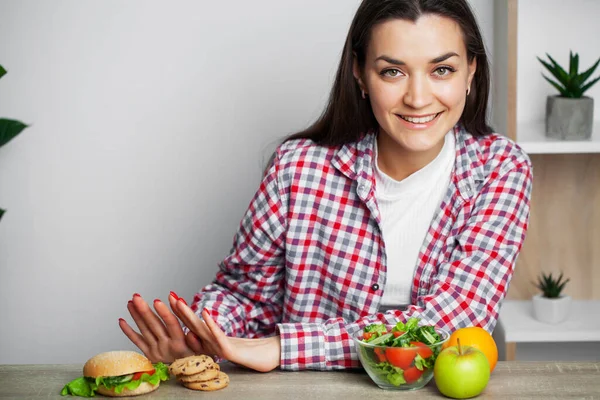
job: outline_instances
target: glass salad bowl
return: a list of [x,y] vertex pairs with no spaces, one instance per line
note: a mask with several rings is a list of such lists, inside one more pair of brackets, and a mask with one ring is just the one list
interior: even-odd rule
[[422,388],[432,379],[435,360],[450,336],[447,331],[434,328],[433,326],[417,326],[419,320],[411,318],[406,324],[400,322],[395,326],[387,326],[380,324],[369,325],[360,334],[353,337],[361,364],[375,384],[384,390],[414,390]]

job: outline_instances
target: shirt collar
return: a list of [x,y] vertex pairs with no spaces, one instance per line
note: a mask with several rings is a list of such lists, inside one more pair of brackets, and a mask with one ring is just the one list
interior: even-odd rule
[[[376,133],[371,130],[358,141],[342,145],[338,150],[332,160],[332,165],[350,179],[357,181],[358,185],[359,195],[362,198],[370,194],[374,184],[373,164]],[[477,139],[463,129],[462,125],[457,124],[454,128],[456,147],[456,158],[452,181],[456,186],[462,198],[468,200],[474,196],[484,181],[484,175],[481,151]]]

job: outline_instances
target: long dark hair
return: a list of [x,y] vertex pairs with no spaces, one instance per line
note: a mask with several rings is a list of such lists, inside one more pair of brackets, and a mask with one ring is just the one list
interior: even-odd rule
[[366,132],[376,129],[378,124],[369,102],[362,99],[360,89],[353,75],[353,53],[356,53],[360,70],[364,69],[367,49],[373,27],[377,24],[392,19],[402,19],[415,22],[423,14],[434,14],[452,19],[462,28],[469,63],[475,58],[477,62],[477,67],[469,94],[460,121],[467,131],[475,136],[482,136],[492,132],[486,121],[486,116],[490,82],[488,61],[482,37],[478,25],[471,9],[466,0],[363,0],[356,13],[347,36],[342,55],[328,103],[323,113],[315,123],[305,130],[292,135],[285,140],[308,138],[322,145],[335,146],[359,140]]

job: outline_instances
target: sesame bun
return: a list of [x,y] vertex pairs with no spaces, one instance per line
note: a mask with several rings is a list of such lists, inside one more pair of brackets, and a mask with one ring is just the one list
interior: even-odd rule
[[[132,351],[112,351],[99,354],[89,359],[85,364],[83,370],[83,376],[93,378],[102,377],[111,377],[131,374],[133,373],[152,370],[154,367],[150,361],[146,357],[139,353]],[[115,393],[114,388],[109,389],[102,385],[99,385],[97,392],[103,395],[113,397],[119,397],[140,395],[154,391],[159,387],[160,381],[155,386],[147,382],[142,382],[136,389],[130,390],[125,387],[121,393]]]
[[114,388],[112,389],[108,389],[102,385],[99,386],[97,392],[105,396],[114,397],[119,397],[134,396],[149,393],[155,390],[159,387],[160,382],[155,385],[153,385],[148,382],[144,382],[139,385],[139,387],[133,390],[129,390],[125,387],[122,392],[118,394],[114,392]]
[[83,370],[84,377],[90,377],[94,378],[98,377],[117,376],[125,375],[143,371],[148,371],[154,368],[151,362],[142,354],[132,351],[112,351],[99,354],[89,359],[85,364]]

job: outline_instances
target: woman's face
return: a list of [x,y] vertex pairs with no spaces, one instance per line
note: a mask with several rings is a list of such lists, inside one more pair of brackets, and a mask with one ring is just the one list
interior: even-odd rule
[[444,135],[460,120],[465,104],[467,90],[470,86],[476,67],[475,60],[469,65],[461,28],[451,19],[435,15],[424,15],[415,22],[397,19],[378,24],[373,29],[367,52],[364,70],[360,72],[355,61],[354,75],[369,97],[374,114],[380,126],[384,145],[405,153],[432,153],[430,159],[435,158],[443,144]]

